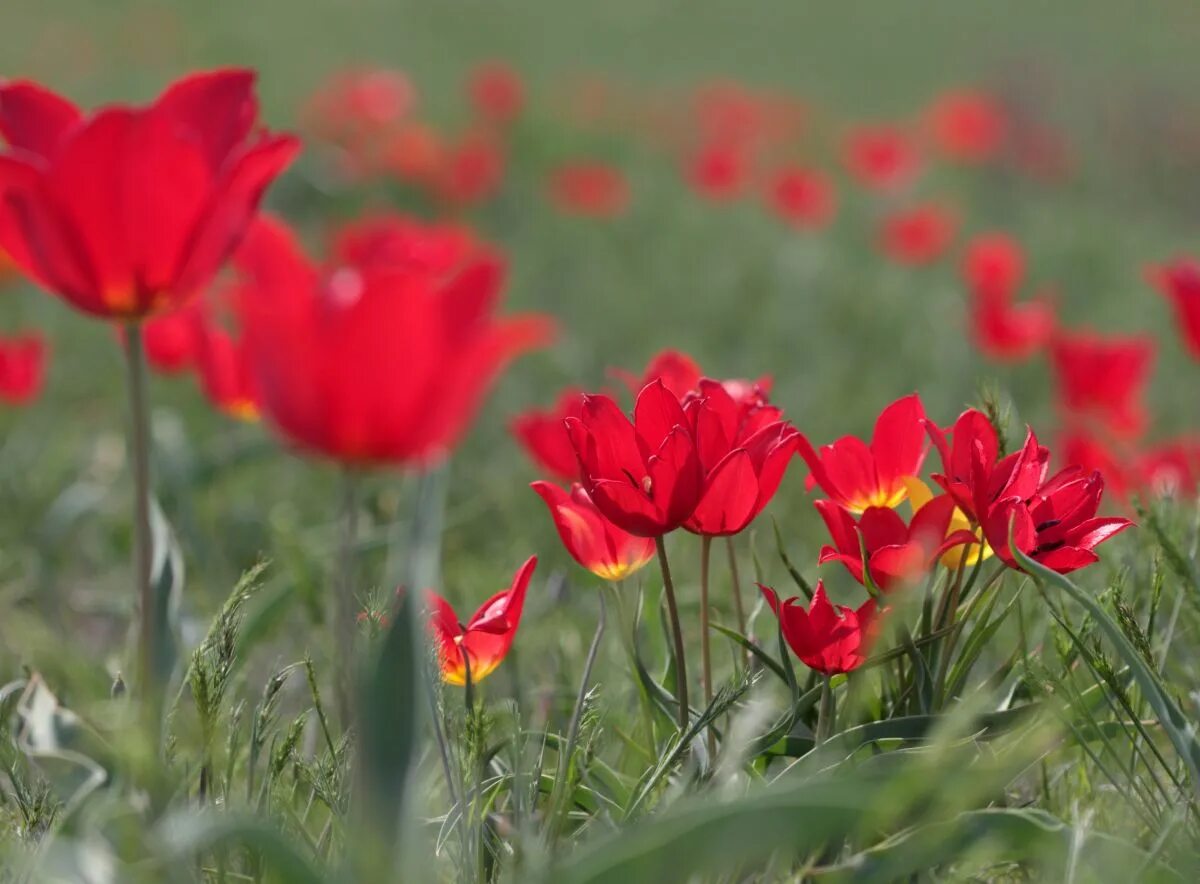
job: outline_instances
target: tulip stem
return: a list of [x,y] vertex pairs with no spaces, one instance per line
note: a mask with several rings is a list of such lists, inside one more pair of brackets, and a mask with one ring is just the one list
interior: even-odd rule
[[[700,587],[700,609],[702,672],[703,688],[706,707],[711,704],[713,698],[711,660],[709,633],[709,573],[710,569],[711,537],[704,534],[701,538]],[[707,741],[710,763],[716,752],[715,732],[711,724],[707,729]]]
[[356,619],[355,586],[357,531],[357,477],[351,469],[345,467],[341,474],[341,498],[339,555],[335,585],[334,632],[336,640],[336,694],[343,727],[348,729],[352,720],[353,669]]
[[686,663],[683,639],[673,583],[666,552],[663,536],[659,535],[655,539],[657,555],[660,564],[672,630],[673,638],[676,674],[676,698],[678,705],[678,714],[677,718],[681,736],[687,731],[689,720],[689,708]]
[[153,722],[157,717],[158,708],[157,662],[158,658],[156,602],[152,580],[152,561],[150,455],[148,401],[146,385],[146,365],[142,326],[138,321],[126,324],[124,337],[130,407],[130,444],[135,496],[134,552],[139,618],[139,669],[138,690],[146,708],[147,720]]
[[815,743],[819,746],[826,742],[833,732],[835,714],[835,704],[830,675],[826,674],[822,679],[817,726],[815,736]]
[[[726,538],[727,553],[732,584],[732,591],[739,632],[743,636],[747,635],[746,617],[738,566],[734,537],[731,535]],[[750,659],[750,651],[744,651],[747,665]]]

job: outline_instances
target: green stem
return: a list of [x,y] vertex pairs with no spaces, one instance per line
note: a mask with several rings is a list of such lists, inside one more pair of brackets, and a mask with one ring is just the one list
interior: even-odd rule
[[[726,538],[726,545],[732,585],[732,592],[739,632],[743,637],[747,635],[746,617],[738,566],[734,537],[731,535]],[[744,651],[746,662],[749,663],[750,657],[750,651]]]
[[816,745],[821,745],[827,741],[833,732],[835,717],[835,704],[830,675],[825,674],[822,681],[815,741]]
[[157,719],[158,695],[156,604],[152,582],[152,557],[149,417],[146,381],[146,365],[142,327],[137,321],[126,324],[124,337],[130,407],[130,444],[135,495],[134,552],[139,623],[138,672],[138,691],[147,708],[147,715]]
[[339,714],[344,728],[348,728],[352,720],[354,652],[357,609],[355,598],[356,547],[357,543],[357,475],[349,468],[344,468],[341,477],[340,532],[338,567],[335,583],[334,631],[336,642],[336,694]]
[[[713,698],[710,643],[709,638],[709,571],[711,547],[711,536],[701,536],[701,551],[700,616],[703,689],[706,709],[711,703]],[[707,729],[707,744],[710,760],[715,756],[716,749],[714,728],[710,725]]]
[[676,674],[676,698],[678,705],[677,720],[681,734],[686,733],[689,721],[688,685],[684,645],[674,588],[663,538],[660,534],[655,539],[657,555],[662,573],[673,639]]

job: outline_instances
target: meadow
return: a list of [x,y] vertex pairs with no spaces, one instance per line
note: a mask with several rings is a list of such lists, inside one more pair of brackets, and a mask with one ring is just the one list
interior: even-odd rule
[[0,881],[1177,881],[1200,875],[1198,676],[1200,661],[1200,417],[1194,383],[1200,376],[1200,105],[1193,94],[1200,13],[1181,0],[1142,15],[1127,2],[854,4],[612,3],[164,3],[49,0],[0,13]]

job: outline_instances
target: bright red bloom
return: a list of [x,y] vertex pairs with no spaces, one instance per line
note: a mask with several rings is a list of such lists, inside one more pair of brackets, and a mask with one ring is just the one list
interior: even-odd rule
[[702,371],[694,359],[682,351],[667,349],[661,351],[652,358],[640,379],[630,373],[620,370],[613,370],[615,374],[626,383],[635,395],[648,384],[658,379],[681,401],[691,392],[697,390],[702,376]]
[[798,446],[798,432],[779,418],[779,409],[763,404],[749,404],[734,397],[722,383],[705,379],[701,381],[697,400],[703,407],[689,408],[697,450],[704,476],[702,493],[694,511],[685,523],[687,530],[706,536],[734,535],[744,529],[768,504],[776,491]]
[[509,123],[519,115],[524,105],[524,88],[520,77],[512,67],[503,61],[494,60],[477,65],[471,72],[468,84],[469,97],[476,112],[485,119],[493,123]]
[[251,372],[250,355],[243,340],[234,338],[227,330],[212,322],[207,322],[201,328],[198,336],[197,365],[201,388],[209,402],[220,411],[239,420],[254,421],[260,417],[259,400],[255,379]]
[[741,196],[750,182],[752,172],[747,148],[735,143],[713,142],[702,146],[687,158],[684,171],[686,181],[699,196],[716,201],[730,201]]
[[998,361],[1016,362],[1025,360],[1043,349],[1054,336],[1057,324],[1053,306],[1047,300],[1036,300],[1013,306],[994,299],[979,299],[971,304],[970,319],[973,341],[985,357]]
[[950,246],[957,231],[958,219],[954,212],[939,204],[929,203],[892,213],[882,220],[879,236],[879,246],[885,255],[900,264],[914,266],[929,264],[940,258]]
[[510,424],[510,431],[538,467],[556,477],[569,481],[577,479],[579,475],[578,461],[564,422],[567,417],[579,418],[583,405],[584,395],[581,390],[570,388],[561,393],[553,408],[548,410],[531,409],[516,416]]
[[197,299],[189,302],[179,309],[153,316],[144,322],[143,339],[148,364],[156,371],[166,374],[174,374],[187,370],[195,364],[199,343],[200,326],[203,322],[201,300]]
[[946,493],[928,501],[916,511],[909,524],[892,508],[874,506],[866,509],[857,521],[849,511],[831,500],[817,500],[815,504],[835,545],[822,547],[818,562],[840,561],[857,581],[864,584],[868,574],[875,586],[885,593],[896,587],[914,583],[927,573],[944,553],[958,546],[978,544],[978,538],[968,530],[950,531],[956,502]]
[[513,357],[548,340],[553,325],[540,315],[501,320],[492,315],[505,278],[501,259],[482,248],[459,266],[435,270],[407,263],[391,264],[381,256],[412,252],[403,246],[373,250],[369,262],[321,268],[306,258],[290,231],[279,221],[262,219],[237,255],[246,282],[238,288],[238,308],[252,375],[265,414],[287,438],[306,449],[346,463],[371,464],[429,463],[446,455],[466,429],[487,389]]
[[848,170],[863,187],[878,191],[898,191],[913,183],[921,170],[921,156],[908,135],[898,127],[889,125],[858,126],[848,134],[843,146],[843,160]]
[[863,664],[875,633],[877,613],[875,599],[869,599],[857,609],[832,605],[828,599],[822,581],[818,581],[808,611],[801,606],[796,596],[781,602],[774,590],[759,583],[760,591],[780,622],[783,636],[797,657],[808,667],[826,675],[850,672]]
[[1200,262],[1189,258],[1180,258],[1164,265],[1147,268],[1147,279],[1172,303],[1179,328],[1189,353],[1193,359],[1200,360]]
[[41,336],[34,334],[25,334],[9,338],[0,338],[0,401],[10,405],[24,405],[35,399],[40,392],[43,384],[48,349]]
[[961,267],[963,280],[972,294],[978,297],[1001,299],[1011,298],[1019,288],[1024,277],[1026,261],[1024,251],[1017,241],[1005,233],[994,232],[977,235],[966,245]]
[[447,274],[463,267],[468,260],[479,255],[482,246],[470,229],[456,224],[428,223],[397,214],[381,214],[367,217],[345,224],[333,232],[330,263],[333,268],[349,265],[361,269],[384,269],[403,270],[415,273]]
[[504,179],[506,159],[501,145],[489,133],[469,132],[456,142],[445,145],[431,181],[434,192],[439,198],[454,207],[466,207],[484,202],[496,193]]
[[299,144],[293,137],[252,134],[257,114],[252,71],[228,70],[189,76],[173,84],[149,107],[108,106],[88,117],[66,100],[27,80],[0,85],[0,131],[11,147],[0,155],[0,244],[30,276],[86,313],[107,318],[135,319],[179,305],[206,285],[236,246],[253,217],[265,189],[295,155]]
[[549,509],[560,537],[569,554],[583,567],[604,580],[621,581],[644,567],[655,555],[655,543],[652,538],[636,536],[620,529],[604,517],[580,484],[574,482],[568,492],[553,484],[538,480],[529,486],[543,499]]
[[620,170],[598,162],[581,162],[561,166],[551,174],[548,184],[550,198],[558,209],[566,214],[598,218],[611,218],[621,215],[627,209],[630,199],[628,182]]
[[384,130],[396,124],[414,109],[417,99],[416,90],[409,78],[402,72],[383,68],[365,68],[340,71],[331,76],[314,94],[309,105],[308,112],[313,124],[323,136],[339,140],[345,137],[355,137]]
[[808,490],[817,485],[833,500],[854,513],[860,513],[872,506],[895,507],[908,497],[905,479],[919,475],[928,448],[924,424],[925,414],[918,395],[911,394],[886,407],[877,420],[870,446],[854,436],[846,436],[816,451],[802,433],[798,437],[799,452],[809,467]]
[[1146,335],[1120,335],[1104,336],[1088,331],[1060,334],[1052,344],[1051,354],[1057,382],[1060,406],[1071,416],[1093,415],[1120,438],[1138,437],[1146,425],[1146,416],[1143,395],[1155,359],[1155,342]]
[[[632,422],[608,396],[586,396],[580,417],[565,419],[580,466],[582,483],[599,510],[620,529],[643,537],[659,537],[682,525],[693,514],[703,489],[703,472],[690,420],[678,398],[659,380],[649,384],[638,394]],[[701,399],[689,404],[689,409],[704,407]]]
[[1131,463],[1132,457],[1126,452],[1119,453],[1103,440],[1079,427],[1071,427],[1059,438],[1058,447],[1061,452],[1060,462],[1066,466],[1078,467],[1087,472],[1097,471],[1105,477],[1108,490],[1124,501],[1140,482],[1135,466]]
[[971,90],[956,90],[945,93],[934,102],[927,114],[927,126],[934,142],[943,155],[952,160],[963,163],[981,163],[995,156],[1004,144],[1008,128],[1008,121],[1003,109],[992,97],[982,92]]
[[766,197],[769,206],[776,215],[791,226],[800,229],[822,229],[832,222],[837,210],[837,195],[830,177],[820,170],[806,168],[799,166],[787,166],[777,170],[767,185]]
[[488,599],[465,625],[460,623],[451,605],[438,594],[430,590],[427,595],[431,613],[429,627],[437,646],[443,679],[447,683],[461,686],[467,683],[468,671],[472,684],[478,684],[498,667],[510,649],[520,622],[527,589],[538,560],[535,555],[529,558],[516,572],[509,587]]

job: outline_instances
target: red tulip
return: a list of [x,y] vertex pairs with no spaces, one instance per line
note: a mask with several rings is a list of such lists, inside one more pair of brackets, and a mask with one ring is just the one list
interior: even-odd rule
[[653,357],[640,378],[622,370],[614,370],[614,374],[624,381],[635,395],[648,384],[659,379],[678,399],[683,400],[689,393],[698,389],[700,379],[703,375],[697,363],[688,354],[675,350],[668,349],[660,352]]
[[199,341],[199,327],[203,321],[200,299],[189,302],[179,309],[151,317],[144,324],[143,337],[147,360],[151,368],[165,374],[175,374],[189,369],[195,363]]
[[854,436],[846,436],[816,451],[803,434],[798,435],[799,452],[811,470],[806,487],[819,486],[830,498],[854,513],[860,513],[872,506],[895,507],[907,497],[906,478],[919,475],[927,449],[923,407],[918,396],[912,393],[886,407],[877,420],[870,446]]
[[909,585],[923,577],[946,552],[957,547],[978,544],[977,536],[968,530],[950,531],[956,503],[948,494],[942,494],[924,503],[914,514],[908,525],[894,509],[875,506],[867,508],[857,521],[849,511],[831,500],[817,500],[815,504],[835,544],[822,547],[818,562],[840,561],[857,581],[864,584],[867,574],[879,590],[887,592],[898,586]]
[[581,163],[561,166],[551,174],[548,184],[549,195],[555,206],[565,214],[597,218],[612,218],[624,213],[629,203],[629,188],[627,180],[620,170],[600,163]]
[[1003,362],[1018,362],[1029,358],[1044,348],[1053,338],[1056,328],[1054,309],[1048,301],[1037,300],[1013,306],[992,299],[979,299],[970,306],[970,320],[973,340],[984,357]]
[[846,166],[862,187],[877,191],[896,191],[904,189],[914,181],[920,172],[921,158],[910,138],[898,127],[887,125],[857,127],[850,132],[845,140],[843,158]]
[[823,171],[797,166],[787,166],[777,170],[767,185],[766,197],[769,206],[780,219],[797,229],[808,230],[822,229],[831,223],[837,211],[837,195],[831,180]]
[[469,228],[453,224],[426,223],[402,215],[382,214],[363,218],[340,227],[333,233],[331,262],[333,266],[350,266],[360,269],[402,270],[417,273],[447,274],[460,269],[472,258],[479,255],[483,247]]
[[175,83],[149,107],[109,106],[87,117],[64,99],[30,82],[11,82],[0,87],[0,132],[10,143],[10,151],[0,154],[0,244],[30,276],[86,313],[107,318],[135,319],[179,305],[207,284],[238,243],[254,215],[264,190],[295,155],[299,142],[288,136],[251,135],[257,113],[251,71],[228,70],[193,75]]
[[19,276],[18,268],[6,251],[0,247],[0,286],[2,286],[10,279]]
[[955,214],[941,205],[929,203],[890,214],[883,219],[879,234],[879,245],[885,256],[902,265],[916,266],[929,264],[940,258],[950,246],[954,238],[958,224]]
[[1149,268],[1147,272],[1148,279],[1171,303],[1174,309],[1178,325],[1188,350],[1193,359],[1200,360],[1200,262],[1189,258],[1179,258],[1168,264]]
[[466,134],[456,141],[445,145],[431,179],[432,191],[440,199],[454,208],[468,207],[482,203],[494,196],[503,182],[505,172],[506,160],[502,147],[491,134],[475,130]]
[[389,264],[377,255],[407,251],[402,247],[377,251],[368,263],[320,269],[303,254],[290,231],[278,221],[264,218],[252,231],[237,258],[246,281],[239,289],[239,312],[252,375],[264,413],[286,437],[307,450],[350,464],[425,464],[442,458],[464,433],[485,392],[512,358],[547,341],[552,325],[540,315],[499,321],[492,313],[504,280],[501,260],[482,249],[461,267],[450,273]]
[[1026,259],[1023,249],[1015,239],[1004,233],[986,233],[974,237],[966,246],[961,268],[964,281],[972,295],[979,298],[1007,301],[1017,292],[1025,274]]
[[780,622],[783,636],[797,657],[810,668],[827,675],[850,672],[862,665],[874,636],[877,613],[875,599],[869,599],[856,610],[843,606],[834,606],[829,601],[822,582],[818,581],[808,611],[803,608],[796,597],[781,602],[773,589],[759,584],[762,594]]
[[365,68],[341,71],[330,77],[312,97],[306,113],[312,126],[324,137],[335,141],[356,140],[388,130],[412,112],[417,102],[416,88],[403,72],[381,68]]
[[447,684],[466,685],[468,673],[472,684],[478,684],[498,667],[510,649],[520,622],[527,589],[537,563],[536,556],[528,559],[516,572],[509,588],[494,595],[479,608],[467,624],[460,624],[451,605],[437,593],[428,590],[427,595],[431,611],[430,629],[438,651],[443,679]]
[[253,421],[259,418],[259,398],[254,377],[251,372],[250,355],[243,340],[235,339],[228,331],[209,321],[201,329],[198,336],[197,365],[202,391],[211,404],[220,411],[239,420]]
[[36,398],[42,389],[47,355],[47,346],[39,334],[25,334],[10,338],[0,338],[0,401],[10,405],[24,405]]
[[[565,419],[579,461],[583,485],[599,510],[618,527],[637,536],[658,537],[680,526],[693,514],[703,489],[702,467],[691,428],[692,423],[675,395],[659,379],[647,385],[638,395],[632,423],[608,396],[586,396],[580,417]],[[689,409],[703,407],[701,400],[689,404]]]
[[584,395],[582,391],[573,388],[563,391],[552,409],[544,411],[532,409],[516,416],[510,424],[510,430],[537,466],[556,477],[569,481],[577,479],[579,475],[578,460],[564,424],[566,417],[579,417],[582,411]]
[[1194,437],[1186,437],[1161,443],[1145,452],[1137,459],[1134,467],[1140,484],[1146,491],[1157,497],[1179,497],[1194,498],[1200,485],[1200,440]]
[[953,161],[971,164],[981,163],[995,156],[1003,145],[1007,132],[1008,122],[1002,107],[988,94],[972,90],[956,90],[945,93],[934,102],[927,115],[927,124],[934,143],[945,157]]
[[722,202],[733,200],[741,196],[750,182],[751,175],[750,158],[746,148],[736,143],[714,142],[702,146],[687,158],[684,172],[686,181],[698,195],[710,200]]
[[1154,340],[1144,335],[1123,335],[1103,336],[1087,331],[1061,334],[1053,343],[1051,351],[1057,382],[1060,404],[1068,414],[1076,416],[1091,415],[1099,419],[1104,426],[1122,438],[1137,437],[1145,427],[1146,415],[1142,398],[1155,358]]
[[1129,452],[1118,453],[1104,440],[1080,427],[1072,427],[1060,438],[1058,447],[1061,451],[1061,463],[1067,466],[1078,467],[1089,473],[1097,471],[1104,476],[1108,490],[1122,500],[1127,500],[1130,494],[1140,483],[1137,467],[1131,463],[1132,457]]
[[471,71],[468,86],[469,97],[476,112],[489,122],[502,124],[510,122],[519,115],[524,105],[524,88],[519,76],[507,63],[500,61],[489,61],[478,65]]
[[635,573],[647,564],[655,555],[655,544],[652,538],[635,536],[620,529],[604,517],[580,484],[572,483],[569,493],[555,485],[541,480],[530,484],[548,506],[559,535],[569,554],[582,566],[600,578],[609,581],[621,581]]

